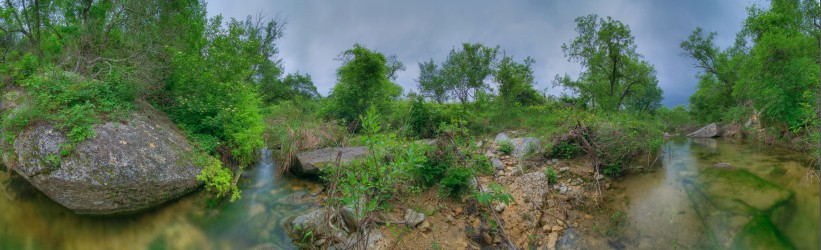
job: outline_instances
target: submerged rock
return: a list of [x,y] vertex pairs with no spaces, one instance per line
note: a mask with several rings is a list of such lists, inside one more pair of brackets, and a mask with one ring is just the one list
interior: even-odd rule
[[195,165],[191,147],[184,134],[163,114],[146,105],[141,105],[125,123],[109,122],[93,126],[95,136],[76,145],[75,149],[66,156],[61,156],[61,145],[68,142],[66,136],[51,124],[38,124],[30,127],[18,135],[13,145],[13,153],[4,154],[3,161],[50,198],[76,213],[83,214],[112,214],[133,212],[153,207],[190,192],[202,183],[195,178],[202,170]]
[[720,134],[718,127],[716,123],[712,123],[694,132],[687,135],[687,137],[703,138],[707,138],[718,137]]
[[786,190],[743,169],[708,168],[701,171],[698,180],[699,185],[696,185],[703,194],[717,206],[726,210],[732,210],[736,212],[745,212],[749,214],[769,211],[775,207],[782,204],[793,197],[792,192]]
[[313,151],[301,153],[297,155],[297,160],[291,169],[295,174],[305,176],[315,176],[320,174],[322,168],[335,166],[338,155],[341,164],[348,163],[358,159],[364,158],[367,154],[367,147],[362,147],[341,147],[325,148]]

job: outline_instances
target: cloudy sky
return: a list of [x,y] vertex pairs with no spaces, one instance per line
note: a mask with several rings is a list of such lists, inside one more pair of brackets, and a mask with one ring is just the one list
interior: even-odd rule
[[552,87],[551,81],[555,75],[567,73],[574,77],[581,71],[578,64],[568,62],[561,51],[561,44],[569,41],[576,36],[574,19],[579,16],[594,14],[612,17],[630,26],[640,53],[655,66],[658,72],[659,84],[664,91],[664,105],[687,105],[687,99],[695,90],[697,72],[690,61],[680,55],[679,45],[698,25],[709,31],[718,31],[717,43],[723,48],[731,45],[746,15],[745,7],[761,0],[734,0],[730,1],[708,0],[674,1],[634,0],[549,1],[524,0],[508,1],[475,0],[471,1],[439,1],[435,0],[405,1],[354,0],[348,1],[288,0],[271,1],[260,0],[208,0],[208,16],[220,14],[227,17],[242,18],[260,13],[269,17],[279,17],[287,20],[285,35],[278,43],[286,72],[310,73],[321,94],[327,95],[336,81],[335,71],[341,64],[334,60],[341,52],[359,43],[388,55],[394,54],[407,66],[407,70],[400,73],[397,82],[407,90],[416,89],[419,70],[417,63],[431,58],[438,63],[444,60],[450,50],[464,42],[479,42],[490,46],[497,45],[518,60],[531,56],[537,61],[534,66],[537,82],[536,90],[545,90],[550,94],[560,94],[562,89]]

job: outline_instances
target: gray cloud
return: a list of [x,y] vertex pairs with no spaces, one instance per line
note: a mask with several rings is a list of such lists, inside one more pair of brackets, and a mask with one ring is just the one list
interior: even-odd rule
[[537,89],[547,89],[550,94],[558,94],[563,90],[550,87],[554,75],[567,73],[574,76],[580,72],[580,65],[568,62],[563,56],[560,46],[576,36],[574,18],[589,14],[613,17],[630,26],[641,54],[656,66],[660,85],[664,91],[664,105],[687,105],[687,99],[695,90],[697,72],[689,60],[680,56],[679,44],[695,27],[700,26],[706,30],[718,32],[717,42],[722,48],[732,45],[736,33],[746,15],[745,7],[750,4],[745,1],[724,1],[702,0],[688,1],[616,0],[578,1],[437,1],[433,0],[413,1],[387,1],[365,0],[343,1],[287,0],[273,2],[259,0],[234,1],[208,0],[208,16],[221,14],[227,17],[243,18],[260,12],[270,17],[279,16],[287,19],[286,34],[278,45],[287,72],[301,72],[311,74],[321,94],[328,94],[336,81],[335,73],[340,63],[333,58],[357,42],[388,55],[395,54],[409,69],[400,73],[397,82],[407,90],[416,89],[417,63],[432,58],[438,63],[442,61],[453,47],[465,42],[480,42],[487,45],[497,45],[520,60],[528,56],[537,60],[534,69],[538,83]]

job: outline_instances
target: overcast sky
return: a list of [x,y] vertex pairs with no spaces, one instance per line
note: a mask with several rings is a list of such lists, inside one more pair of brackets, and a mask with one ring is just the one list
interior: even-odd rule
[[432,58],[439,65],[452,48],[466,42],[479,42],[489,46],[497,45],[520,61],[529,55],[537,61],[533,66],[537,82],[536,90],[546,90],[550,94],[560,94],[562,89],[552,87],[551,81],[555,75],[567,73],[575,78],[581,69],[578,64],[568,62],[561,50],[561,45],[576,37],[574,18],[593,13],[603,17],[610,16],[630,26],[640,53],[657,68],[659,84],[664,91],[664,105],[687,105],[687,99],[695,90],[697,72],[690,61],[680,55],[679,45],[698,25],[709,31],[718,31],[717,44],[723,48],[731,45],[746,15],[745,7],[760,0],[703,0],[681,1],[626,0],[572,1],[474,1],[387,1],[365,0],[339,1],[289,0],[270,1],[259,0],[208,0],[208,16],[221,15],[240,19],[259,13],[267,16],[287,19],[285,34],[278,44],[286,73],[294,72],[309,73],[322,96],[328,94],[336,81],[335,73],[341,62],[334,60],[340,53],[358,43],[388,55],[394,54],[406,65],[407,70],[399,73],[398,83],[407,91],[417,89],[418,63]]

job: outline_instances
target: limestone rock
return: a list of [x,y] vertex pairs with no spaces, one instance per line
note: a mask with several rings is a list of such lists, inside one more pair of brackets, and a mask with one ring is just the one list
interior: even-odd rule
[[426,218],[424,214],[416,212],[411,209],[407,209],[404,218],[406,222],[409,226],[415,227],[424,221],[425,221]]
[[78,214],[114,214],[135,212],[156,206],[191,192],[203,183],[195,178],[201,171],[200,167],[194,165],[194,156],[187,138],[165,115],[146,104],[140,105],[125,122],[109,122],[92,126],[96,136],[77,144],[74,150],[65,156],[61,156],[61,144],[67,143],[67,137],[52,124],[44,123],[34,125],[19,134],[13,145],[13,154],[5,150],[3,159],[5,163],[53,200]]
[[718,137],[720,134],[718,127],[716,123],[712,123],[694,132],[687,135],[687,137],[703,138],[707,138]]
[[514,149],[512,155],[518,159],[521,159],[526,156],[537,153],[541,150],[540,142],[538,139],[531,137],[526,137],[524,138],[515,138],[510,141]]
[[340,163],[348,163],[358,159],[364,158],[368,152],[367,147],[361,146],[363,147],[336,147],[319,149],[314,151],[304,152],[297,155],[297,160],[291,168],[292,172],[298,175],[305,176],[315,176],[320,174],[322,168],[333,166],[336,164],[337,155],[339,155]]
[[505,169],[505,167],[504,163],[499,160],[499,159],[494,157],[494,158],[491,159],[492,166],[497,170],[501,170]]
[[497,143],[498,144],[505,141],[510,141],[510,139],[508,135],[506,133],[502,132],[498,134],[497,134],[494,140],[496,144]]

